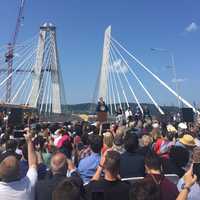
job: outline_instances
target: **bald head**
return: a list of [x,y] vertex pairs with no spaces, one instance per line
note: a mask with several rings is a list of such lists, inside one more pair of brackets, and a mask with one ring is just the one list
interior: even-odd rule
[[62,153],[56,153],[56,154],[52,156],[51,161],[51,169],[53,173],[53,174],[62,173],[67,173],[67,160],[66,156]]
[[5,158],[0,164],[0,178],[2,181],[9,182],[14,181],[20,177],[19,166],[19,162],[16,158],[15,156],[9,156]]

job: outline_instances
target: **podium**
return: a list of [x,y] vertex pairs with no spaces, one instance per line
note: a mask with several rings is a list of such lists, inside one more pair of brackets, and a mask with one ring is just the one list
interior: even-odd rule
[[108,115],[107,112],[106,112],[101,111],[97,112],[97,121],[101,122],[99,123],[107,122]]

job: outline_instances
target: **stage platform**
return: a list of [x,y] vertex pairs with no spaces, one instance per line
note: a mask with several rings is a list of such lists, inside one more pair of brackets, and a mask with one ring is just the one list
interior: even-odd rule
[[28,111],[28,110],[33,111],[35,111],[36,113],[37,109],[37,108],[32,107],[24,105],[11,104],[5,103],[0,103],[0,109],[13,109],[11,108],[16,109],[14,108],[19,109],[20,109]]

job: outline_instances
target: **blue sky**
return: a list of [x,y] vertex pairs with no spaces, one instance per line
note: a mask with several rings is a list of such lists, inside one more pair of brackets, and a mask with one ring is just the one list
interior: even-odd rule
[[[68,103],[79,103],[91,101],[94,90],[98,72],[101,62],[104,30],[108,25],[112,24],[112,35],[132,52],[169,84],[173,86],[171,74],[165,67],[170,61],[169,55],[161,52],[151,52],[150,48],[154,47],[168,49],[174,52],[177,69],[178,78],[183,78],[187,80],[180,84],[180,94],[190,101],[200,102],[199,92],[200,78],[199,80],[200,71],[199,64],[200,58],[199,54],[200,50],[200,16],[199,12],[200,4],[200,0],[31,0],[27,0],[25,11],[25,18],[24,25],[21,29],[18,41],[23,41],[30,38],[38,32],[40,25],[47,21],[53,22],[57,27],[57,33],[60,58],[67,99]],[[8,42],[13,31],[16,18],[18,4],[19,0],[1,0],[0,7],[0,46]],[[155,91],[155,98],[162,104],[175,102],[175,99],[169,98],[165,91],[162,95],[163,88],[161,87]]]

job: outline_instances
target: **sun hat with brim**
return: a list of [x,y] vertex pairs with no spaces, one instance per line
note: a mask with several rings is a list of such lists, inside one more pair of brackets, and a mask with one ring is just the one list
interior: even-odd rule
[[187,146],[191,146],[192,147],[196,146],[195,140],[194,139],[191,135],[187,134],[185,135],[181,138],[179,140],[181,143]]
[[21,156],[10,150],[9,150],[2,152],[0,155],[0,163],[6,158],[9,156],[13,156],[16,157],[17,160],[20,160]]

